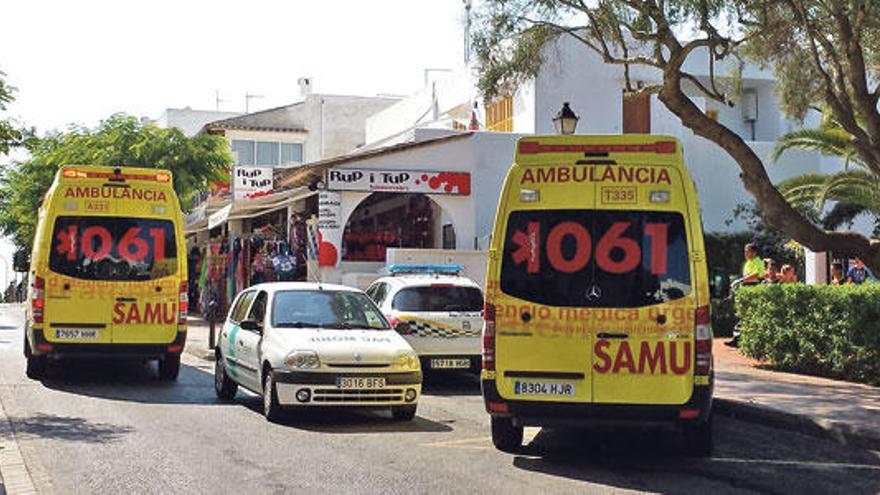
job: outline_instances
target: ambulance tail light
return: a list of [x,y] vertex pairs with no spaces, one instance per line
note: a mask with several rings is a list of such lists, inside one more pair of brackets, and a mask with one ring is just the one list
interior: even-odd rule
[[712,341],[711,320],[709,306],[704,306],[696,308],[695,321],[695,375],[709,375],[712,368]]
[[185,280],[180,283],[179,293],[179,297],[178,310],[179,308],[178,323],[180,325],[187,325],[188,301],[188,284]]
[[31,299],[32,307],[32,314],[34,323],[43,323],[45,300],[45,280],[41,277],[35,277],[33,285],[32,300]]
[[495,371],[495,329],[496,311],[494,305],[487,302],[484,306],[483,315],[484,321],[484,325],[482,337],[482,369],[489,371]]

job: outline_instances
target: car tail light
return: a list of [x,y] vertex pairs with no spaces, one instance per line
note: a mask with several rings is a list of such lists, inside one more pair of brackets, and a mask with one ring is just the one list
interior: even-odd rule
[[484,370],[495,371],[495,325],[496,313],[494,305],[488,302],[484,304],[483,314],[484,324],[482,338],[482,367]]
[[709,306],[703,306],[696,309],[695,320],[695,375],[708,375],[712,368],[712,336],[710,311]]
[[43,323],[45,299],[45,282],[43,278],[39,277],[35,277],[33,284],[32,299],[31,301],[32,305],[32,314],[34,323]]
[[185,281],[180,282],[178,310],[179,308],[178,325],[186,325],[187,321],[188,305],[188,283]]

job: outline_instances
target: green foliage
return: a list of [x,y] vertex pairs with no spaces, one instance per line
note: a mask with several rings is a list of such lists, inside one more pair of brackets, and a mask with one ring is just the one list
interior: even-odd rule
[[797,284],[747,286],[736,293],[736,313],[740,320],[740,344],[743,352],[753,358],[770,361],[774,366],[784,370],[859,381],[880,385],[880,285],[872,284],[836,286],[816,286]]
[[11,238],[18,248],[29,249],[33,239],[37,211],[59,167],[63,165],[87,165],[132,166],[166,169],[173,173],[175,190],[185,211],[189,209],[192,198],[197,192],[208,190],[210,182],[229,179],[226,171],[233,163],[225,138],[203,134],[189,139],[177,129],[168,129],[142,123],[135,117],[117,114],[105,121],[95,130],[74,126],[67,132],[52,134],[30,145],[31,158],[6,170],[0,181],[0,231]]
[[[20,127],[13,121],[9,119],[0,119],[0,155],[7,154],[12,147],[19,146],[27,143],[32,137],[32,131]],[[15,89],[7,84],[5,80],[5,74],[0,70],[0,112],[5,111],[8,104],[14,100],[14,95]]]

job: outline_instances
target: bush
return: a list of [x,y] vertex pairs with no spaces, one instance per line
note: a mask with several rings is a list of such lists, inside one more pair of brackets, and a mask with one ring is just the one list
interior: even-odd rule
[[813,286],[798,284],[745,287],[737,291],[735,304],[741,332],[740,345],[745,354],[756,359],[767,360],[782,370],[880,384],[880,285]]

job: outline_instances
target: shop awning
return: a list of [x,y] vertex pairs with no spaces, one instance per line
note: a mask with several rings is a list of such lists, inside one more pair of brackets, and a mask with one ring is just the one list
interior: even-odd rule
[[216,210],[205,219],[204,223],[199,225],[196,229],[186,229],[187,234],[214,228],[223,224],[230,220],[253,218],[286,207],[290,204],[316,194],[318,191],[312,191],[307,188],[297,188],[290,190],[279,192],[240,202],[231,202]]

